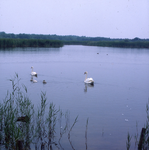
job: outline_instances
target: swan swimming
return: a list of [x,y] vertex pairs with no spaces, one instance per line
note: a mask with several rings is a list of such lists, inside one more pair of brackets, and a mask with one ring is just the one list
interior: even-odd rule
[[33,66],[30,68],[32,69],[31,74],[32,76],[36,76],[37,78],[37,73],[35,72],[33,72]]
[[86,76],[84,82],[89,84],[94,85],[94,81],[93,78],[87,78],[87,76],[88,72],[84,72],[85,75],[86,73]]
[[43,84],[46,84],[47,83],[44,79],[43,82]]

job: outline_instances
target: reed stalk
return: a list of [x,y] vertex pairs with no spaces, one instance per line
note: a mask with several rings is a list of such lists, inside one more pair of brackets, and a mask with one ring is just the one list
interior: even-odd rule
[[[56,148],[59,149],[64,149],[60,142],[64,134],[66,134],[71,145],[71,148],[74,149],[74,148],[70,139],[70,134],[76,123],[78,118],[78,115],[70,128],[69,126],[69,112],[63,113],[61,109],[57,109],[55,105],[52,102],[47,104],[46,92],[41,92],[41,101],[40,106],[36,109],[27,95],[28,90],[25,85],[20,83],[20,79],[17,73],[16,73],[13,79],[9,80],[12,86],[12,90],[7,92],[6,96],[2,103],[0,103],[0,149],[23,150],[21,149],[29,150],[35,147],[35,150],[42,150],[49,149],[51,150]],[[87,118],[86,133],[86,140],[87,138],[87,132],[88,120]],[[59,134],[57,133],[59,129]]]
[[128,131],[127,137],[126,146],[127,150],[129,150],[131,145],[131,138],[132,138],[129,133]]

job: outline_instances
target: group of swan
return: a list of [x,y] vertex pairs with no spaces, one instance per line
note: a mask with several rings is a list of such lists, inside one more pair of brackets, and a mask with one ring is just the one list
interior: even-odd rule
[[[94,85],[94,81],[93,78],[87,78],[88,71],[87,73],[87,71],[83,73],[87,75],[86,76],[84,82],[88,84]],[[31,82],[36,83],[37,81],[38,80],[34,80],[33,77],[34,76],[35,76],[37,77],[37,73],[33,71],[33,66],[30,68],[32,69],[31,74],[31,80],[29,81],[33,81]],[[47,81],[43,80],[43,84],[47,83],[45,82]]]
[[[31,80],[30,81],[34,83],[37,83],[37,80],[35,80],[34,81],[33,76],[37,77],[37,73],[33,71],[33,66],[30,68],[32,69],[31,74]],[[46,84],[46,82],[47,81],[43,80],[43,84]]]

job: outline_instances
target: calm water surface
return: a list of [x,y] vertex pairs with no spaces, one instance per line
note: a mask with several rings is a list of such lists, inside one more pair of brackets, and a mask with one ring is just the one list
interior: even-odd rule
[[[131,147],[134,147],[134,138],[136,131],[136,122],[138,122],[138,127],[139,133],[144,125],[146,120],[146,104],[149,98],[149,50],[145,49],[105,48],[101,47],[75,46],[65,46],[61,48],[18,48],[2,51],[0,51],[0,98],[1,102],[5,98],[7,91],[11,89],[11,83],[7,80],[14,77],[15,71],[20,76],[21,82],[25,84],[28,89],[28,95],[34,104],[38,106],[40,102],[40,95],[41,91],[46,92],[48,103],[53,102],[56,106],[61,108],[64,112],[68,110],[70,111],[70,124],[72,124],[76,116],[79,115],[78,120],[71,133],[71,139],[74,149],[86,149],[85,142],[85,131],[87,118],[89,117],[87,146],[89,150],[98,149],[102,149],[106,150],[113,149],[126,149],[126,141],[128,132],[133,136]],[[88,77],[92,77],[95,82],[94,88],[84,84],[84,72],[88,70]],[[30,82],[31,77],[30,75],[32,65],[38,74],[37,83]],[[64,148],[71,149],[70,143],[69,145],[64,138],[61,142]],[[42,80],[47,80],[47,84],[43,85]]]

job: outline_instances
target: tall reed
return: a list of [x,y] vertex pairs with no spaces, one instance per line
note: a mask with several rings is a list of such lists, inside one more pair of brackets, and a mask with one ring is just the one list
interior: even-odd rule
[[10,81],[12,86],[12,90],[7,92],[7,94],[5,98],[0,104],[0,149],[10,149],[19,150],[24,149],[29,150],[33,148],[33,146],[36,150],[40,149],[42,150],[49,149],[51,150],[56,148],[61,149],[63,149],[61,144],[60,142],[64,134],[68,133],[68,141],[70,141],[70,134],[73,128],[77,121],[77,116],[72,126],[69,129],[69,112],[63,113],[61,109],[57,109],[55,105],[53,103],[47,104],[47,102],[46,93],[42,92],[41,93],[41,102],[36,112],[34,106],[31,101],[27,95],[28,90],[27,89],[25,85],[20,83],[20,77],[19,79],[17,72],[12,80],[11,78]]
[[[147,119],[145,124],[140,133],[140,137],[138,141],[139,134],[138,131],[138,123],[136,123],[136,127],[137,131],[135,132],[137,132],[134,137],[135,141],[135,149],[137,148],[139,150],[148,150],[149,148],[149,100],[148,103],[146,105],[146,109]],[[130,136],[129,132],[127,136],[126,146],[127,150],[128,150],[130,149],[131,141],[132,136]]]
[[126,146],[127,150],[129,150],[131,145],[131,138],[132,138],[129,133],[128,131],[127,137]]

